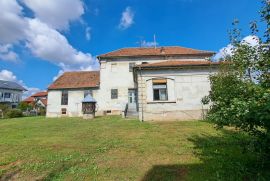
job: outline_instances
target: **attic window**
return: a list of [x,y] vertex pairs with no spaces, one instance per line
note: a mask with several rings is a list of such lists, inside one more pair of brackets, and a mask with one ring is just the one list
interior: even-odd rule
[[64,90],[62,92],[61,101],[61,105],[68,105],[68,91]]
[[133,68],[135,65],[135,63],[129,63],[129,72],[133,72]]
[[117,70],[117,63],[112,63],[111,66],[111,72],[116,72]]

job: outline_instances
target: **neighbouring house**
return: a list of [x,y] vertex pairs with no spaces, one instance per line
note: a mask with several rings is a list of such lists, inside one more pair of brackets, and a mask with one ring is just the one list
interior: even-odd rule
[[41,107],[46,109],[47,105],[47,93],[48,95],[47,91],[41,91],[43,92],[38,92],[23,100],[22,102],[25,102],[30,105],[34,107],[32,108],[39,108]]
[[0,80],[0,104],[5,104],[11,107],[12,108],[16,108],[19,103],[20,103],[22,99],[22,95],[25,90],[26,92],[26,89],[17,83],[15,82]]
[[[209,76],[217,71],[219,63],[214,63],[209,61],[214,54],[213,52],[174,46],[173,47],[129,48],[125,48],[114,51],[98,56],[100,67],[100,72],[68,72],[59,77],[48,89],[48,104],[47,117],[64,116],[82,116],[81,103],[86,94],[85,91],[90,91],[92,96],[97,102],[97,115],[108,115],[121,114],[123,110],[127,107],[127,116],[136,117],[143,121],[154,120],[181,120],[200,119],[204,110],[208,108],[202,106],[201,100],[210,90]],[[96,75],[94,79],[92,75]]]

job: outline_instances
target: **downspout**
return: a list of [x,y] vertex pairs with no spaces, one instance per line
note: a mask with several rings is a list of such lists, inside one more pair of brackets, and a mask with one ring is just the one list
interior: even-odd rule
[[[144,122],[144,113],[143,100],[143,91],[141,91],[141,106],[142,114],[141,112],[142,116],[142,120],[140,121]],[[142,74],[141,67],[139,67],[140,76],[141,84],[142,84]],[[142,86],[143,85],[141,85],[141,86]],[[142,90],[142,87],[141,88]]]

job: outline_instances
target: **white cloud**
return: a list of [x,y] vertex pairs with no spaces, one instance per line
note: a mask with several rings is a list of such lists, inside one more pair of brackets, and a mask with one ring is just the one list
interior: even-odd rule
[[259,38],[258,37],[253,35],[248,35],[250,36],[247,36],[244,38],[243,39],[241,42],[242,44],[246,44],[255,47],[253,46],[257,46],[259,43]]
[[[84,70],[95,69],[97,66],[96,58],[89,53],[84,53],[76,49],[71,45],[69,43],[65,36],[59,32],[56,28],[60,29],[67,28],[70,22],[74,20],[81,20],[80,17],[84,12],[82,0],[45,0],[47,1],[39,0],[22,0],[25,4],[27,6],[32,9],[36,17],[32,18],[26,17],[22,15],[23,7],[15,0],[0,0],[0,10],[1,14],[0,19],[0,44],[1,46],[0,59],[10,60],[14,60],[18,59],[18,56],[12,48],[15,42],[17,44],[19,39],[21,45],[28,48],[34,56],[50,62],[57,65],[65,71],[68,70]],[[89,36],[90,39],[90,30],[88,30]]]
[[9,81],[16,82],[21,85],[25,88],[27,89],[27,91],[23,93],[23,99],[35,93],[40,91],[40,89],[38,88],[30,87],[26,86],[24,82],[22,80],[18,80],[16,76],[15,74],[14,76],[14,73],[8,70],[4,70],[6,69],[0,71],[0,80],[4,80]]
[[132,7],[126,7],[126,9],[122,12],[122,16],[120,20],[119,28],[123,30],[129,28],[133,23],[134,25],[134,17],[135,13],[134,12],[131,8]]
[[[6,70],[1,70],[0,73],[0,80],[4,80],[9,81],[18,82],[17,79],[17,78],[13,73],[13,72]],[[21,81],[20,83],[22,83]]]
[[16,62],[18,59],[18,57],[17,52],[16,54],[13,50],[13,45],[11,44],[7,44],[1,45],[0,43],[0,60],[8,61],[12,62]]
[[88,26],[85,30],[85,36],[88,41],[91,40],[91,28],[89,27]]
[[78,20],[83,13],[84,15],[84,9],[83,4],[81,0],[23,0],[26,6],[30,8],[34,13],[36,18],[40,19],[40,20],[53,28],[60,30],[63,30],[68,29],[69,25],[70,22],[73,21]]
[[65,37],[56,30],[51,28],[46,24],[42,22],[38,19],[28,19],[29,25],[29,32],[27,32],[27,46],[31,51],[34,55],[42,59],[47,60],[59,66],[63,69],[83,69],[95,63],[95,58],[88,53],[84,53],[75,49],[70,45]]
[[22,16],[22,10],[23,8],[18,4],[16,0],[1,0],[0,3],[0,13],[1,11],[0,22],[1,26],[0,27],[0,43],[3,44],[12,43],[17,42],[17,41],[22,39],[24,35],[25,31],[26,24],[27,24],[25,20]]
[[[229,56],[232,56],[234,48],[235,47],[231,44],[228,44],[227,46],[220,49],[218,53],[213,57],[214,61],[218,61],[225,58]],[[243,44],[250,45],[248,46],[253,46],[253,47],[258,45],[259,43],[259,38],[256,36],[250,35],[243,38],[244,39],[240,42]]]

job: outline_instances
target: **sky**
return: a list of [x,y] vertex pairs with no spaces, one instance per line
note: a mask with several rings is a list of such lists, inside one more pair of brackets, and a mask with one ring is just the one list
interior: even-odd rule
[[28,89],[27,95],[40,90],[44,90],[60,75],[66,71],[91,70],[100,69],[96,56],[107,52],[126,47],[153,46],[153,40],[155,35],[158,46],[181,46],[198,49],[216,51],[220,57],[220,51],[229,46],[228,30],[232,29],[232,23],[235,19],[239,19],[243,38],[250,39],[249,23],[254,20],[260,20],[259,11],[262,5],[260,0],[144,0],[45,0],[0,0],[0,79],[18,82]]

